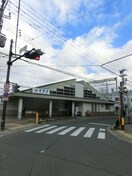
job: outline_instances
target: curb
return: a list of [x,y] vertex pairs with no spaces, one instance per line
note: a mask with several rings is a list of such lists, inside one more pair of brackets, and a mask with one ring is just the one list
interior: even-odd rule
[[[16,124],[12,123],[10,123],[5,126],[7,126],[4,131],[0,131],[0,137],[7,136],[5,135],[13,134],[13,133],[21,131],[26,129],[30,127],[34,127],[35,125],[36,124],[32,123],[26,125],[18,124],[14,123]],[[11,127],[8,127],[9,126]]]
[[126,142],[128,142],[132,144],[132,134],[127,133],[126,131],[120,130],[114,130],[110,127],[108,127],[107,130],[109,133],[116,137],[120,140],[122,140]]

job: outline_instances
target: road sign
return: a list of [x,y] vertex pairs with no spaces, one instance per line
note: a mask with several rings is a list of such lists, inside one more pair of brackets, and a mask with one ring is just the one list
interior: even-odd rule
[[6,91],[3,95],[4,97],[8,97],[9,95]]
[[10,84],[5,84],[4,87],[5,89],[9,89],[10,88]]

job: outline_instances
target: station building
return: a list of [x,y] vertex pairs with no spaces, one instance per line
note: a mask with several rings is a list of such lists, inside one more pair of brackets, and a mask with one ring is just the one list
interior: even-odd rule
[[[76,79],[69,79],[71,80],[67,80],[50,84],[45,85],[29,89],[17,92],[18,93],[11,93],[9,99],[7,109],[7,115],[10,114],[14,115],[19,119],[20,119],[29,115],[33,115],[33,113],[38,112],[40,116],[44,118],[62,117],[89,116],[107,116],[114,115],[114,102],[108,99],[91,86],[88,82],[82,81],[76,81]],[[2,113],[2,101],[0,104],[0,113]]]

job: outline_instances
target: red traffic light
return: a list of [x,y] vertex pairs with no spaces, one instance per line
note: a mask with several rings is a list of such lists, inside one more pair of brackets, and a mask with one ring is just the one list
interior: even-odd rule
[[36,56],[35,59],[36,60],[40,60],[40,56]]
[[44,54],[40,49],[37,49],[37,50],[33,48],[32,50],[28,51],[24,54],[24,57],[27,58],[34,60],[40,60],[40,56]]

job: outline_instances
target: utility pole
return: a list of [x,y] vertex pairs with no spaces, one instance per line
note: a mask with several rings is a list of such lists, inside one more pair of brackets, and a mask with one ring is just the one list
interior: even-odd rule
[[[11,40],[10,47],[9,55],[9,59],[7,63],[8,66],[7,69],[6,84],[10,84],[9,83],[10,69],[12,64],[11,60],[12,56],[13,40]],[[1,125],[1,130],[3,131],[5,127],[5,119],[6,115],[7,101],[4,101],[3,104],[2,118]]]
[[125,93],[126,95],[128,91],[126,87],[125,86],[127,80],[126,76],[127,76],[125,73],[126,69],[122,68],[124,69],[120,70],[120,74],[121,80],[119,90],[120,88],[119,94],[120,92],[120,115],[121,117],[119,118],[123,118],[124,114],[123,111],[124,113],[124,101],[123,103],[124,99],[123,100]]

